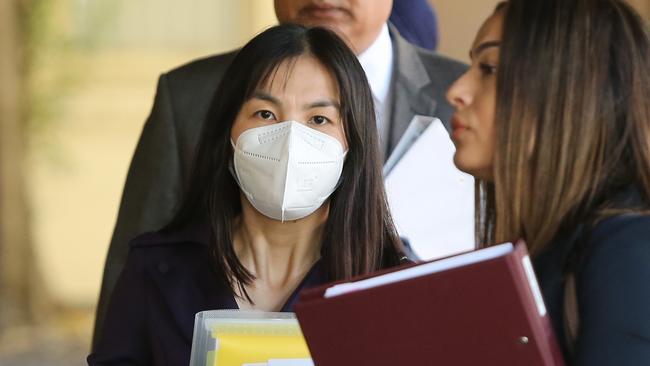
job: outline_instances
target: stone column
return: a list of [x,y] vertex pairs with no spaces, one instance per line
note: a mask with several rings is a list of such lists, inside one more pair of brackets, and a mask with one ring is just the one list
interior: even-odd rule
[[22,324],[30,320],[31,304],[30,282],[35,269],[32,265],[31,244],[29,237],[27,204],[25,192],[25,115],[23,106],[24,86],[24,52],[19,11],[19,0],[1,0],[0,5],[0,330],[12,325]]

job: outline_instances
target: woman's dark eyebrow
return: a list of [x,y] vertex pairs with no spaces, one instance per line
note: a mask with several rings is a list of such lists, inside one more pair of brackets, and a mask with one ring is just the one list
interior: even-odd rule
[[[324,99],[322,100],[318,100],[314,102],[304,105],[303,109],[310,109],[322,107],[333,107],[340,111],[340,104],[334,100],[328,99]],[[281,106],[282,102],[278,99],[271,95],[265,92],[261,91],[255,91],[251,96],[251,100],[253,98],[262,100],[267,101],[277,106]]]
[[305,110],[322,107],[333,107],[337,109],[338,110],[340,110],[340,104],[337,102],[333,100],[329,99],[325,99],[323,100],[318,100],[314,102],[306,104],[303,108]]
[[470,50],[469,57],[470,55],[470,59],[474,59],[476,57],[483,51],[488,48],[493,47],[500,47],[502,41],[498,40],[494,40],[496,41],[487,41],[478,45],[472,50]]
[[267,93],[260,91],[256,91],[251,95],[251,99],[253,98],[262,100],[267,101],[277,106],[281,106],[281,101],[273,96]]

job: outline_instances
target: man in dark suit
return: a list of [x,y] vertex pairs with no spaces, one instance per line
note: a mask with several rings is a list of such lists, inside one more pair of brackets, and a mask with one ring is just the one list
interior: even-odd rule
[[[169,221],[181,197],[183,183],[188,176],[193,152],[213,94],[235,53],[231,52],[193,61],[160,76],[153,108],[145,125],[130,166],[122,198],[117,221],[107,256],[98,308],[94,335],[99,334],[110,296],[128,253],[128,242],[138,234],[159,229]],[[400,139],[414,115],[438,116],[447,126],[452,110],[445,100],[446,90],[456,78],[464,72],[466,66],[461,63],[439,56],[408,43],[387,23],[393,0],[275,0],[276,15],[281,23],[328,26],[337,31],[357,54],[369,80],[375,98],[382,153],[385,160]]]

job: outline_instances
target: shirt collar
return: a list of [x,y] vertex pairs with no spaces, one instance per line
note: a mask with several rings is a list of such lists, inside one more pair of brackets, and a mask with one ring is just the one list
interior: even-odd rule
[[393,47],[387,24],[384,24],[377,39],[372,43],[370,47],[363,52],[358,58],[368,79],[373,95],[379,102],[384,103],[389,92],[393,66]]

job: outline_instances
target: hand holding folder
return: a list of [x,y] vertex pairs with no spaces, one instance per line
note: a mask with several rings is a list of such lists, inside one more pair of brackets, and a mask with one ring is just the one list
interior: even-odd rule
[[505,244],[413,266],[403,267],[377,275],[361,277],[351,282],[328,285],[303,292],[295,310],[315,364],[319,366],[342,365],[500,365],[555,366],[564,365],[535,277],[525,245],[521,242],[515,245]]

